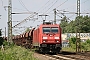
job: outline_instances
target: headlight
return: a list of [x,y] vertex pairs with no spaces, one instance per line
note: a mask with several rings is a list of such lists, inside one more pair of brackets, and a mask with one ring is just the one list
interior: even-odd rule
[[45,42],[47,41],[42,41]]
[[60,41],[55,41],[58,42]]
[[43,39],[47,39],[47,37],[43,37]]
[[55,37],[55,39],[59,39],[59,37]]

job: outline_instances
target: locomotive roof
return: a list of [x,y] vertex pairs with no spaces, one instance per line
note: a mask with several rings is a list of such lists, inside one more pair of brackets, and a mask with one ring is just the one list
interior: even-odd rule
[[61,25],[57,24],[50,24],[46,25],[48,24],[42,25],[44,24],[40,25],[40,26],[45,27],[59,27]]
[[35,28],[35,30],[41,27],[59,27],[61,25],[57,24],[43,24],[39,25],[39,26]]

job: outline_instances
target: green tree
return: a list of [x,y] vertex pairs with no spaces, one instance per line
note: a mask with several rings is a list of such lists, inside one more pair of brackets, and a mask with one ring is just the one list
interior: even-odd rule
[[81,26],[82,24],[81,28],[81,32],[87,33],[90,32],[90,22],[89,24],[90,20],[90,17],[88,16],[84,16],[82,20],[82,23]]
[[66,25],[66,33],[73,33],[71,32],[75,33],[75,23],[74,22],[76,21],[71,21],[70,24],[69,22],[67,27]]
[[61,26],[63,33],[75,33],[77,30],[82,33],[89,33],[90,31],[90,16],[86,15],[87,16],[80,16],[75,18],[75,20],[70,21],[72,22],[67,22],[67,20],[65,16],[63,19],[61,19],[60,27]]
[[76,17],[75,21],[77,28],[78,26],[79,32],[83,33],[87,33],[90,32],[90,27],[89,29],[90,25],[90,22],[89,24],[90,20],[90,17],[88,15],[84,16]]
[[66,29],[65,29],[68,24],[66,16],[65,17],[61,19],[61,21],[60,25],[62,29],[62,33],[65,33],[66,31]]

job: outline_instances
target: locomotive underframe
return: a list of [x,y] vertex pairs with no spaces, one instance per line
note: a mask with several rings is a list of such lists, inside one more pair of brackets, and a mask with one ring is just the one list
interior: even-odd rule
[[59,53],[61,49],[61,44],[40,44],[39,50],[44,53],[50,53],[48,52],[55,53]]

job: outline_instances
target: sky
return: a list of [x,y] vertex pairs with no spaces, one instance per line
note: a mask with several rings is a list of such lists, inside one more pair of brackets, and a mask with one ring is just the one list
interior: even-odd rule
[[[12,0],[12,13],[26,13],[24,14],[12,14],[12,27],[19,23],[20,22],[27,18],[27,21],[22,23],[23,24],[18,25],[17,28],[13,28],[12,32],[14,33],[12,34],[21,34],[25,31],[27,27],[38,27],[36,26],[42,24],[42,21],[45,20],[45,17],[43,16],[42,17],[39,15],[48,15],[46,18],[46,21],[53,21],[54,19],[54,13],[53,9],[60,10],[56,12],[59,13],[64,11],[71,12],[77,12],[77,0]],[[8,4],[8,0],[0,0],[0,16],[1,14],[0,19],[0,29],[2,29],[2,33],[4,37],[5,33],[4,35],[5,31],[5,26],[7,31],[8,27],[8,24],[7,26],[8,18],[8,7],[7,9]],[[83,13],[90,13],[90,0],[80,0],[80,12]],[[70,19],[68,20],[74,20],[76,16],[76,14],[63,14],[68,18]],[[59,24],[61,19],[63,19],[60,17],[65,17],[61,14],[57,14],[56,18],[57,20],[57,24]],[[37,14],[33,14],[34,12],[39,13]],[[34,16],[35,17],[31,18],[30,17]],[[82,15],[84,16],[87,14]],[[90,14],[87,15],[90,16]],[[21,27],[23,28],[20,28]]]

